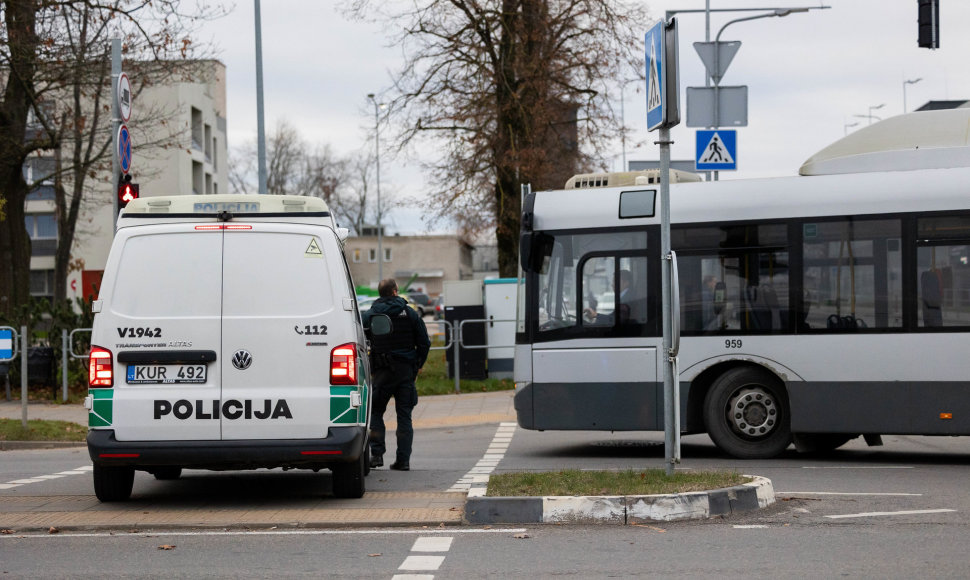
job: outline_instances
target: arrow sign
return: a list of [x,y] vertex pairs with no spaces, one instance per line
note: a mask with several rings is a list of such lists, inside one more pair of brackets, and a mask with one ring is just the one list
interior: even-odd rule
[[719,83],[733,59],[741,45],[740,41],[718,41],[713,42],[696,42],[692,44],[702,61],[709,75],[715,84]]
[[132,146],[130,133],[126,125],[122,124],[119,128],[117,138],[118,156],[120,168],[124,174],[128,174],[131,167],[132,155]]

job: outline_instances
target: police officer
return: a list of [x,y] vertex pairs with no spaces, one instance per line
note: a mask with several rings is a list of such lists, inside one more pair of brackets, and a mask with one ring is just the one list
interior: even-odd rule
[[374,388],[372,409],[370,446],[371,454],[370,464],[371,468],[382,466],[385,449],[385,426],[383,416],[390,399],[394,397],[397,420],[397,442],[396,461],[389,466],[392,470],[408,471],[413,439],[412,412],[418,400],[415,382],[416,376],[425,363],[430,347],[430,341],[424,322],[415,310],[409,307],[405,299],[398,295],[398,287],[395,279],[384,279],[378,285],[379,297],[362,317],[365,327],[370,328],[370,318],[377,313],[389,316],[392,322],[392,330],[388,335],[370,337],[372,382]]

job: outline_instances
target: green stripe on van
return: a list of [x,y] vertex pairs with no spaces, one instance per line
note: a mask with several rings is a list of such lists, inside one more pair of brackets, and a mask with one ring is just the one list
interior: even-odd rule
[[358,387],[352,386],[330,386],[330,422],[333,424],[356,424],[361,422],[359,419],[359,409],[351,407],[350,400],[351,393],[358,391]]
[[93,403],[92,408],[89,413],[89,427],[111,427],[113,420],[113,389],[94,389],[89,392],[93,397]]

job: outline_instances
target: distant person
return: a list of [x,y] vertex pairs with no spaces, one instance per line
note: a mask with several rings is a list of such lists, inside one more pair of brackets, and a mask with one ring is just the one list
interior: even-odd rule
[[718,290],[718,278],[712,275],[706,275],[703,280],[701,296],[702,300],[702,328],[705,330],[716,330],[718,327],[718,316],[723,307],[724,299],[724,291],[723,286]]
[[362,316],[365,328],[370,328],[370,319],[377,314],[389,315],[393,327],[389,334],[381,336],[370,336],[373,395],[371,417],[370,466],[374,468],[383,466],[383,456],[386,450],[384,414],[390,399],[394,397],[397,420],[396,438],[397,442],[396,461],[390,465],[390,470],[409,471],[413,439],[412,412],[418,401],[415,380],[427,358],[431,344],[424,322],[415,310],[410,308],[406,300],[398,295],[398,286],[394,278],[380,281],[378,288],[380,296]]
[[[619,320],[622,325],[629,322],[634,299],[633,284],[633,276],[630,271],[625,269],[619,271]],[[584,309],[584,316],[589,323],[600,325],[612,325],[615,319],[614,313],[606,314],[598,314],[594,306]]]

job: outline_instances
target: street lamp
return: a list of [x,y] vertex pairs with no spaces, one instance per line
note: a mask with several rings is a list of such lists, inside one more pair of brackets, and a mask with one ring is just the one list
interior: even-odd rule
[[847,135],[847,129],[851,127],[857,126],[860,122],[852,122],[854,123],[844,124],[844,135]]
[[629,83],[641,81],[643,79],[636,78],[634,79],[628,79],[622,82],[620,86],[621,92],[621,97],[620,101],[621,109],[621,132],[622,154],[622,167],[621,171],[627,171],[626,148],[625,114],[624,110],[625,104],[625,88]]
[[904,80],[902,87],[903,89],[903,114],[907,113],[906,94],[906,86],[910,84],[915,84],[921,81],[923,79],[920,77],[915,79],[909,80]]
[[[784,17],[795,12],[808,12],[809,8],[778,8],[770,12],[739,18],[729,21],[721,27],[715,38],[714,45],[714,74],[719,74],[720,68],[720,52],[719,48],[720,38],[725,29],[732,24],[739,22],[772,17]],[[713,112],[714,128],[719,127],[719,97],[718,93],[720,78],[714,79],[714,97],[713,102],[714,108]]]
[[867,115],[855,114],[854,117],[863,118],[868,118],[868,124],[871,124],[872,119],[874,118],[881,121],[881,118],[872,114],[872,111],[880,109],[885,106],[885,103],[874,106],[869,106],[867,111],[869,111]]
[[376,171],[377,221],[378,249],[378,276],[379,282],[383,280],[383,271],[382,224],[381,226],[382,218],[380,184],[380,156],[379,133],[379,110],[381,107],[376,100],[374,92],[367,95],[374,105],[375,127],[375,149]]

